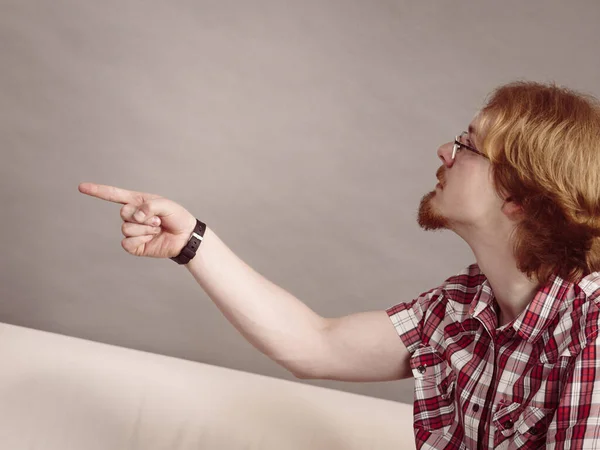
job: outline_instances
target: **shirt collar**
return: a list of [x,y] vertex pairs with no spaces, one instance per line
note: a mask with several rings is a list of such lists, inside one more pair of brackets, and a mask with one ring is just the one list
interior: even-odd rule
[[[595,272],[583,278],[578,284],[567,282],[556,274],[552,275],[544,286],[540,288],[532,300],[525,309],[508,327],[512,327],[516,333],[523,339],[533,343],[540,337],[542,333],[555,318],[559,311],[568,307],[575,297],[582,291],[588,297],[595,299],[600,296],[600,273]],[[485,276],[476,293],[470,306],[470,314],[475,318],[479,318],[492,336],[498,324],[495,300],[490,283]]]
[[545,285],[541,287],[522,313],[514,320],[512,326],[518,335],[523,339],[531,343],[535,343],[542,333],[555,318],[559,311],[564,308],[575,298],[574,291],[574,284],[566,281],[554,273]]
[[494,331],[497,326],[497,314],[494,306],[495,304],[494,298],[491,286],[485,277],[479,286],[474,296],[470,306],[469,312],[471,316],[480,320],[491,336],[494,336]]

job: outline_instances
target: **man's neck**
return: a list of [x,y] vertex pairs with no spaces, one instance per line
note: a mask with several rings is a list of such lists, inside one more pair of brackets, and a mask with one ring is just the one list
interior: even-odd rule
[[498,326],[502,326],[513,321],[523,312],[538,292],[540,287],[539,283],[528,279],[525,274],[519,271],[516,266],[516,262],[511,255],[495,255],[488,259],[482,258],[477,258],[478,265],[487,278],[499,308],[498,321]]

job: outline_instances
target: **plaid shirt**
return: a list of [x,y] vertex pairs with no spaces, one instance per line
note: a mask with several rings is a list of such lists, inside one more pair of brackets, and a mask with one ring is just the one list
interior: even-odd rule
[[412,302],[393,306],[386,311],[411,356],[410,363],[415,380],[414,423],[417,447],[424,449],[531,449],[535,448],[582,449],[600,448],[600,343],[597,337],[600,318],[600,273],[594,272],[575,284],[554,276],[539,291],[524,311],[511,323],[499,329],[491,285],[475,263],[447,280],[442,285],[423,294]]

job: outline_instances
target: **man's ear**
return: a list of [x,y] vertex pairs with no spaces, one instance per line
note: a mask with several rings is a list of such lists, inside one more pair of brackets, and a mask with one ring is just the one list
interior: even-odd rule
[[505,215],[512,219],[517,219],[523,214],[523,210],[522,206],[518,204],[513,201],[512,197],[508,197],[505,201],[502,207],[502,211],[503,211]]

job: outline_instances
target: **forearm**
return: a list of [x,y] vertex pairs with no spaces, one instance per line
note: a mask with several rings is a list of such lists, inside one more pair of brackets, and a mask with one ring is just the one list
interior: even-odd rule
[[303,303],[288,292],[266,279],[246,264],[227,247],[210,228],[207,228],[202,242],[195,256],[186,266],[198,283],[225,316],[242,335],[257,349],[296,375],[301,375],[310,369],[310,365],[321,346],[321,332],[325,326],[326,320],[318,315]]

